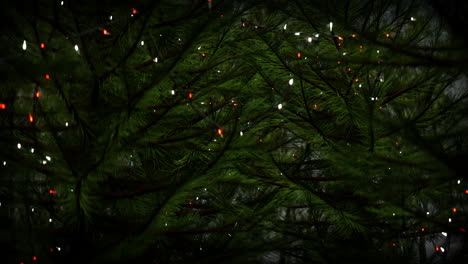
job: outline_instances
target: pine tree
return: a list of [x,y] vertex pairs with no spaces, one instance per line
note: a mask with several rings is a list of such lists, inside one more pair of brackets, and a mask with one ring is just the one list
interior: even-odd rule
[[1,70],[4,80],[0,94],[1,193],[2,246],[8,253],[6,263],[429,263],[465,263],[466,257],[468,186],[466,182],[467,139],[466,38],[456,34],[461,22],[450,15],[455,6],[446,6],[435,0],[405,2],[394,0],[338,1],[138,1],[133,3],[83,2],[39,0],[32,3],[20,2],[2,10],[6,22],[2,24]]

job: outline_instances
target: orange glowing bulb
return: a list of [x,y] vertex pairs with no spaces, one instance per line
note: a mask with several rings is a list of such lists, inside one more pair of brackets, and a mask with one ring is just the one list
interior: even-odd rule
[[138,11],[134,8],[132,8],[132,14],[136,14],[137,12]]
[[[468,188],[466,191],[465,189],[465,194],[468,194]],[[4,108],[3,107],[3,109],[4,109]]]
[[37,98],[41,97],[40,96],[40,91],[36,91],[35,96]]
[[384,35],[388,38],[390,38],[390,34],[388,33],[387,33]]
[[297,55],[298,58],[300,59],[302,55],[301,52],[298,52]]
[[32,123],[34,122],[34,118],[32,114],[30,112],[28,118],[29,118],[29,122]]
[[109,35],[110,34],[108,30],[107,29],[103,29],[103,34],[105,35]]
[[193,98],[193,94],[192,93],[188,93],[190,94],[188,95],[191,100]]
[[453,212],[457,212],[457,208],[453,208],[452,210]]
[[40,43],[40,48],[43,49],[45,48],[45,43]]
[[435,248],[436,251],[439,251],[440,249],[437,245]]
[[2,103],[0,105],[0,109],[6,109],[6,104]]
[[50,75],[48,74],[46,74],[45,77],[46,79],[50,79]]
[[220,135],[222,135],[222,130],[223,129],[219,128],[217,130],[218,135],[222,136]]

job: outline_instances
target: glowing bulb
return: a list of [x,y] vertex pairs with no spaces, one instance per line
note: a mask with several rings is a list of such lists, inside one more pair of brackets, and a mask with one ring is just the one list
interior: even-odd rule
[[447,233],[446,232],[442,232],[442,235],[446,237],[447,235]]
[[289,81],[289,85],[293,85],[294,80],[292,77]]
[[27,45],[26,40],[24,40],[22,45],[22,49],[25,50],[27,49]]
[[53,222],[52,221],[52,218],[49,218],[49,223]]
[[64,1],[61,1],[61,5],[63,6],[64,5]]
[[49,156],[44,157],[47,159],[45,160],[51,161],[51,157]]
[[457,184],[460,184],[461,182],[461,180],[457,180]]
[[155,57],[153,60],[153,62],[157,63],[158,61],[158,57]]
[[285,24],[283,28],[285,31],[287,28],[287,24]]
[[330,31],[334,30],[333,29],[333,22],[330,22],[329,25]]
[[319,36],[318,32],[316,35],[315,33],[315,37],[318,38]]
[[48,161],[44,160],[42,162],[43,165],[47,164],[47,162]]
[[443,252],[445,252],[445,249],[442,247],[440,247],[440,251]]
[[19,149],[21,149],[21,144],[19,142],[17,145],[18,150]]
[[3,161],[3,166],[6,166],[7,162],[5,161]]
[[410,19],[411,21],[415,21],[417,20],[413,17],[411,17]]
[[281,110],[283,106],[281,105],[283,104],[278,104],[278,109]]
[[140,42],[141,46],[145,45],[144,44],[144,41],[143,40]]
[[452,219],[450,218],[447,220],[450,222],[452,222]]
[[295,32],[294,35],[298,36],[302,33],[299,32]]
[[428,211],[425,213],[428,215],[431,213]]
[[240,131],[240,136],[243,136],[243,131]]
[[79,48],[78,45],[75,45],[74,48],[76,52],[79,52]]
[[65,122],[65,126],[68,127],[69,123],[67,122]]
[[308,37],[307,41],[310,43],[311,41],[312,43],[312,37]]
[[112,14],[109,18],[112,22]]
[[30,152],[31,150],[31,153],[34,153],[34,148],[31,148]]
[[175,95],[175,90],[171,90],[171,94],[174,95]]

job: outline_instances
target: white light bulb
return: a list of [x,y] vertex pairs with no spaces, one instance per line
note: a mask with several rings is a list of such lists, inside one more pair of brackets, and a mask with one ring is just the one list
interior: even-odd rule
[[59,247],[57,247],[57,250],[60,251],[62,249]]
[[457,184],[460,184],[461,180],[459,180],[458,179]]
[[65,122],[65,126],[68,127],[69,123],[67,122]]
[[64,5],[64,1],[61,1],[61,5],[63,6]]
[[78,45],[75,45],[74,48],[76,52],[79,52],[79,48]]
[[413,17],[411,17],[411,21],[415,21],[417,20]]
[[199,197],[196,197],[196,200],[199,200]]
[[47,164],[47,162],[48,161],[44,160],[42,162],[43,165]]
[[201,50],[201,46],[200,47],[199,45],[198,50]]
[[431,213],[428,211],[425,213],[428,215]]
[[112,20],[112,15],[108,18],[111,20]]
[[308,37],[307,41],[310,42],[312,42],[312,37]]
[[19,142],[17,145],[18,150],[19,149],[21,149],[21,144]]
[[153,62],[157,63],[158,61],[158,57],[155,57],[153,60]]
[[441,252],[445,252],[445,249],[442,247],[440,247]]
[[344,52],[343,55],[346,55],[346,52]]
[[143,46],[144,45],[144,41],[143,40],[139,43]]
[[397,214],[394,213],[391,215],[395,216]]
[[282,104],[278,104],[278,109],[281,110],[282,108]]
[[380,82],[383,82],[383,80],[384,79],[380,78]]
[[315,33],[315,37],[318,38],[319,36],[318,32],[316,35]]
[[447,233],[446,232],[442,232],[442,235],[446,237],[447,235]]
[[289,81],[289,85],[293,85],[294,80],[292,77]]
[[49,156],[44,157],[49,161],[51,161],[51,157]]
[[6,166],[7,162],[6,164],[6,161],[3,161],[3,165]]
[[243,131],[240,131],[240,136],[243,136]]
[[377,53],[380,53],[379,49],[378,51],[377,49]]
[[334,30],[333,29],[333,22],[330,22],[329,25],[330,31]]
[[295,32],[294,35],[298,36],[298,35],[302,34],[299,32]]
[[450,222],[452,222],[452,219],[450,218],[447,220]]
[[27,49],[27,45],[26,40],[24,40],[22,45],[22,49],[25,50]]
[[175,91],[173,90],[171,90],[171,94],[174,95],[175,95]]
[[53,222],[52,221],[52,218],[49,218],[49,223]]
[[287,24],[285,24],[283,28],[285,31],[287,28]]
[[35,209],[33,208],[32,207],[31,212],[34,212]]
[[166,226],[169,224],[165,223],[165,227]]
[[204,188],[204,191],[207,191],[207,188]]

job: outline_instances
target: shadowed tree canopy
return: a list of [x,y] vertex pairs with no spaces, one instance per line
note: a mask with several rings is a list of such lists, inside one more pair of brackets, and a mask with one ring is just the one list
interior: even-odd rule
[[2,9],[0,64],[2,83],[0,90],[0,197],[1,245],[6,263],[421,263],[467,263],[468,140],[467,35],[466,5],[465,1],[413,0],[284,1],[170,0],[148,1],[72,1],[40,0],[8,2]]

